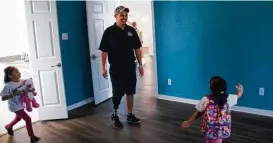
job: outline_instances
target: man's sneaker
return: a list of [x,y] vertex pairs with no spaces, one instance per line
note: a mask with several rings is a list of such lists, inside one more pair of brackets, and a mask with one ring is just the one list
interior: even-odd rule
[[121,129],[123,128],[123,124],[121,123],[117,114],[112,114],[111,119],[114,126]]
[[15,135],[14,134],[13,129],[9,128],[6,126],[5,125],[5,129],[7,130],[7,133],[11,136]]
[[133,114],[128,114],[127,117],[127,122],[130,123],[134,123],[135,124],[140,123],[140,119],[136,118]]
[[41,139],[39,137],[34,136],[30,137],[30,139],[31,143],[36,143]]

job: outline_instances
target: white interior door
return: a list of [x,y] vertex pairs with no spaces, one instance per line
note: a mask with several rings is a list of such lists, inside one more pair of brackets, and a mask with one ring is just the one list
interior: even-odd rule
[[[108,77],[108,80],[103,78],[101,75],[101,71],[100,64],[101,64],[99,47],[100,43],[104,30],[115,22],[114,13],[115,8],[119,5],[119,1],[115,0],[111,1],[86,1],[87,20],[88,24],[89,44],[90,54],[92,73],[93,84],[94,96],[95,104],[98,104],[112,97],[112,91],[111,93],[112,88],[110,82],[110,77]],[[109,68],[109,63],[108,66]]]
[[30,58],[30,65],[33,70],[32,74],[38,94],[36,97],[40,103],[40,107],[38,113],[39,120],[44,120],[61,119],[68,118],[67,108],[64,87],[63,74],[61,64],[61,57],[59,40],[58,31],[56,3],[57,2],[49,0],[47,1],[35,1],[29,0],[25,2],[25,7],[27,24],[29,44]]

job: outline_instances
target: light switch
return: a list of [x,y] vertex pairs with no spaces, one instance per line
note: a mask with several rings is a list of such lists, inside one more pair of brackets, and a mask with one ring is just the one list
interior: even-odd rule
[[62,33],[62,40],[68,40],[68,33]]

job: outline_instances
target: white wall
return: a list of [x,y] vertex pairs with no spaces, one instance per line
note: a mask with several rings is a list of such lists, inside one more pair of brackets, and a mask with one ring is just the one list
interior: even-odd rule
[[129,16],[129,20],[130,22],[135,21],[137,24],[139,30],[143,32],[143,46],[148,47],[149,47],[149,53],[152,54],[154,45],[153,44],[153,35],[152,18],[151,1],[147,1],[120,1],[120,5],[122,5],[129,8],[130,10]]
[[1,0],[0,3],[0,16],[1,20],[0,25],[0,57],[2,57],[20,54],[23,52],[27,52],[28,54],[28,49],[26,25],[25,19],[24,4],[23,0]]

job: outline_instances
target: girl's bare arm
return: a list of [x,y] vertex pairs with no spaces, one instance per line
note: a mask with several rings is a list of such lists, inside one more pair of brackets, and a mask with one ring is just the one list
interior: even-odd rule
[[189,120],[186,121],[191,122],[192,122],[199,118],[199,116],[200,118],[203,113],[204,112],[202,112],[196,111]]
[[237,90],[237,98],[239,99],[243,94],[243,86],[240,84],[239,84],[236,86]]

